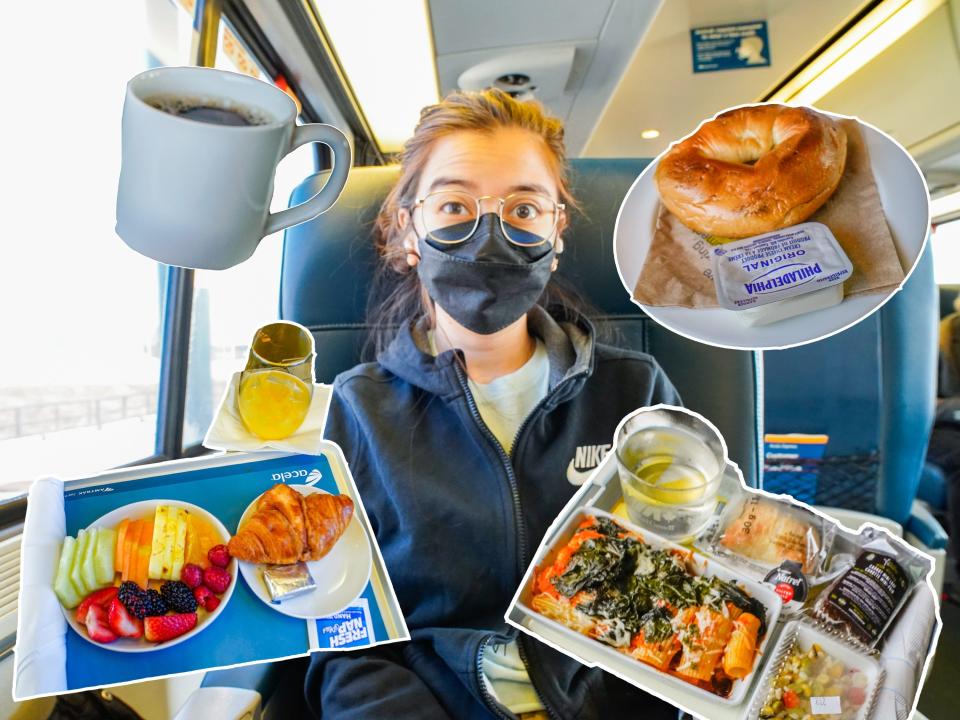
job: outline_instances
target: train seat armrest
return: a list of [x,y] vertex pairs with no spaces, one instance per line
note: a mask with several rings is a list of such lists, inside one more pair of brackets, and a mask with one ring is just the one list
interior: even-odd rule
[[945,476],[940,468],[930,462],[926,462],[922,470],[917,495],[918,499],[923,500],[936,510],[947,510],[947,489]]
[[906,527],[907,531],[915,536],[923,545],[932,550],[937,550],[946,548],[948,541],[947,533],[930,511],[922,503],[914,502]]

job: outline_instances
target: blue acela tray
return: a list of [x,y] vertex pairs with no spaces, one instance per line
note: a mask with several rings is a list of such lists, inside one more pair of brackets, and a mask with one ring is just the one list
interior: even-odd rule
[[194,671],[301,656],[314,651],[345,650],[409,638],[407,630],[361,500],[340,449],[334,443],[326,443],[321,455],[293,455],[286,453],[230,453],[114,471],[94,477],[66,482],[64,496],[67,533],[73,535],[112,509],[141,500],[166,499],[190,502],[214,514],[230,532],[236,532],[240,517],[252,500],[278,482],[313,485],[332,494],[348,494],[356,504],[355,520],[361,522],[373,546],[373,565],[368,585],[353,604],[331,617],[317,620],[300,620],[281,614],[257,598],[241,577],[222,614],[201,632],[176,646],[145,653],[120,653],[92,644],[69,629],[67,635],[67,682],[69,691]]

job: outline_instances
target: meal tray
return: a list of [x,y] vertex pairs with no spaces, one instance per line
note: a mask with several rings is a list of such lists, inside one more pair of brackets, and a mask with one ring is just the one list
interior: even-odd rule
[[325,441],[319,455],[302,455],[283,452],[231,452],[122,469],[64,483],[64,497],[67,533],[72,535],[108,511],[131,502],[162,498],[193,503],[216,515],[230,532],[235,532],[241,515],[251,500],[278,482],[312,484],[330,493],[347,493],[357,504],[355,520],[361,522],[373,546],[373,566],[367,586],[355,602],[333,617],[305,621],[281,615],[260,601],[241,578],[221,616],[207,630],[179,645],[133,656],[97,647],[71,630],[66,634],[67,690],[77,690],[186,672],[277,660],[318,651],[345,650],[409,638],[409,634],[360,497],[339,446]]
[[[575,529],[573,523],[583,515],[599,510],[599,514],[610,513],[615,519],[629,525],[629,521],[622,512],[622,496],[614,452],[609,452],[590,478],[569,502],[548,530],[505,616],[508,623],[564,652],[590,667],[598,666],[697,716],[717,720],[741,720],[748,706],[744,702],[763,673],[768,659],[766,648],[774,648],[782,629],[778,622],[781,604],[778,596],[763,585],[749,582],[744,583],[750,593],[758,598],[768,609],[768,632],[759,649],[759,655],[753,673],[735,685],[730,698],[725,699],[632,659],[597,641],[570,629],[532,610],[528,605],[533,571],[544,563],[552,549],[565,544]],[[741,481],[735,465],[728,463],[720,487],[721,498]],[[735,574],[716,561],[698,553],[698,560],[703,559],[712,567],[707,571],[729,579]],[[652,544],[674,545],[641,528],[642,536]]]

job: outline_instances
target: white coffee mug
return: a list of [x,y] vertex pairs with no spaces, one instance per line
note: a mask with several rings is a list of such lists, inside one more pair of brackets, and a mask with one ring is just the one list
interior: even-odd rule
[[[249,259],[263,236],[312,219],[331,207],[343,189],[351,163],[351,150],[345,135],[333,126],[322,124],[296,125],[296,104],[284,92],[265,82],[232,72],[196,67],[164,67],[143,72],[128,81],[122,123],[122,163],[117,202],[117,234],[133,249],[162,263],[192,268],[225,269]],[[306,202],[276,213],[269,213],[276,167],[282,158],[296,148],[308,142],[320,142],[332,149],[334,167],[324,187]],[[205,122],[165,112],[146,101],[160,97],[243,111],[264,123],[238,126]]]

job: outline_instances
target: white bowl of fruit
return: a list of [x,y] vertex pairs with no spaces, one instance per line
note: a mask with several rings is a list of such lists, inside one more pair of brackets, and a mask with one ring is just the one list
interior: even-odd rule
[[202,631],[221,613],[236,587],[237,562],[229,556],[226,546],[231,534],[214,515],[195,505],[175,500],[149,500],[128,504],[104,515],[74,536],[64,539],[53,585],[68,623],[85,640],[118,652],[147,652],[180,643]]

